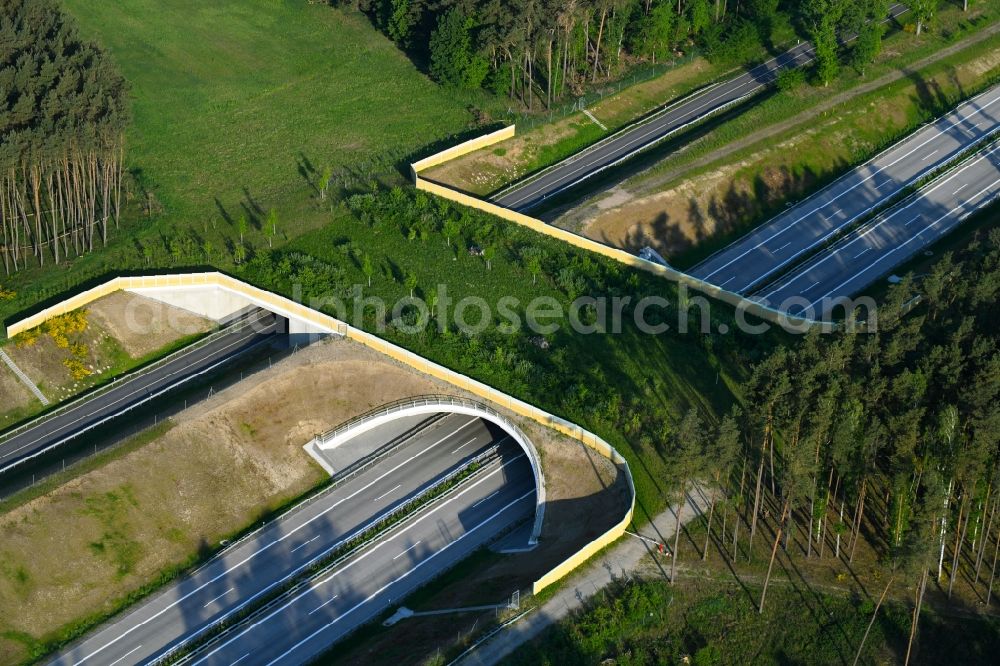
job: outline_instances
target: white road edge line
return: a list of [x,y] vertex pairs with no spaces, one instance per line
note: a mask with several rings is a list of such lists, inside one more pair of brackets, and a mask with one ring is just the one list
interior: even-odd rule
[[216,597],[212,599],[203,606],[203,608],[206,608],[217,601],[221,599],[231,592],[236,588],[231,587],[223,593]]
[[419,540],[411,546],[398,554],[392,558],[394,561],[398,559],[414,549],[423,541]]
[[[342,499],[277,540],[273,541],[249,555],[245,558],[214,578],[175,601],[146,620],[138,623],[112,640],[75,662],[72,666],[79,666],[92,657],[114,644],[140,627],[156,619],[168,611],[202,590],[206,587],[228,575],[268,549],[284,540],[334,509],[342,503],[351,499],[376,483],[386,476],[394,472],[443,442],[466,427],[478,421],[478,419],[471,419],[461,426],[436,442],[409,458],[349,496]],[[250,597],[248,602],[271,587],[269,587]]]
[[400,488],[401,486],[401,482],[388,491],[377,497],[372,502],[377,502],[379,501]]
[[[326,578],[314,583],[284,604],[274,609],[270,613],[214,649],[190,666],[197,666],[262,623],[282,612],[288,607],[313,590],[323,585],[356,564],[379,548],[404,535],[409,531],[405,530],[376,545],[367,553],[349,563]],[[515,504],[534,493],[534,488],[530,492],[513,501],[464,534],[460,537],[415,566],[407,575],[432,559],[458,541],[468,536]],[[521,458],[525,454],[520,454],[497,469],[485,475],[454,496],[450,498],[437,507],[438,510],[457,500],[511,463]],[[435,515],[436,511],[432,511],[419,518],[410,525],[408,529],[412,528]],[[346,613],[342,614],[338,620],[343,618],[368,600],[364,600]],[[333,622],[305,639],[308,640],[333,624]],[[383,587],[368,599],[372,598],[382,591]]]
[[339,594],[335,594],[332,598],[321,604],[308,613],[309,616],[317,612],[334,601],[339,597]]

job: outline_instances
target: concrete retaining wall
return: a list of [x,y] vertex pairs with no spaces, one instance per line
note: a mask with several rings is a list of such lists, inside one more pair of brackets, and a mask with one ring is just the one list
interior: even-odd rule
[[9,337],[38,326],[49,318],[83,307],[97,299],[120,290],[157,289],[178,289],[188,287],[215,286],[243,296],[252,302],[287,317],[296,319],[347,337],[414,369],[439,379],[579,441],[613,461],[626,476],[630,491],[629,508],[616,525],[534,583],[536,593],[565,576],[599,550],[618,539],[632,520],[636,498],[633,480],[627,462],[611,445],[596,435],[571,422],[497,390],[483,383],[451,370],[375,336],[308,307],[218,272],[201,273],[116,278],[8,326],[7,333]]
[[317,450],[331,449],[359,435],[399,418],[420,414],[459,413],[477,417],[494,423],[505,431],[521,447],[529,461],[535,481],[536,493],[536,509],[532,532],[529,538],[529,546],[536,546],[543,524],[546,496],[545,481],[539,455],[533,443],[515,424],[487,406],[464,399],[439,398],[429,396],[415,398],[407,404],[406,401],[383,412],[376,412],[345,429],[328,436],[324,435],[315,439],[312,444]]
[[411,172],[415,175],[422,170],[441,164],[474,151],[513,137],[515,133],[515,126],[511,125],[486,135],[469,140],[411,164]]
[[[498,138],[499,132],[495,132],[424,159],[411,165],[414,182],[416,188],[482,211],[529,228],[537,232],[557,239],[582,249],[600,254],[635,268],[651,273],[687,287],[726,303],[745,312],[788,329],[801,330],[818,326],[828,331],[836,327],[828,322],[820,322],[791,316],[684,273],[657,263],[648,261],[623,250],[603,244],[588,238],[546,223],[538,219],[503,207],[420,177],[420,172],[432,165],[441,164],[471,150],[462,150],[468,144],[476,143],[474,150],[513,136],[514,125],[501,131],[504,135]],[[448,151],[459,149],[454,155]]]

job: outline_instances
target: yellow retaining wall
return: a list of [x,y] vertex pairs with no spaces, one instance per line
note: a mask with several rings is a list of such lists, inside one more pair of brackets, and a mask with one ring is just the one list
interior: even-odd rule
[[760,318],[787,328],[800,329],[820,326],[826,332],[835,328],[830,322],[821,322],[790,316],[682,272],[643,259],[626,251],[606,245],[585,237],[546,223],[540,220],[458,191],[438,183],[420,178],[419,173],[430,166],[441,164],[461,155],[513,136],[515,125],[464,143],[412,164],[411,169],[416,188],[505,219],[583,249],[597,253],[638,269],[649,272],[712,297]]
[[411,164],[411,170],[414,176],[422,170],[444,163],[463,155],[513,137],[515,133],[515,126],[512,125],[483,136],[467,141]]
[[627,462],[612,446],[596,435],[575,424],[497,390],[483,383],[451,370],[371,334],[353,327],[335,318],[278,295],[217,272],[115,278],[103,284],[76,295],[37,314],[11,324],[7,329],[8,338],[40,325],[49,318],[70,312],[118,290],[145,288],[170,288],[197,286],[214,286],[232,291],[281,313],[287,313],[323,328],[332,330],[410,367],[462,389],[577,440],[608,458],[623,470],[629,486],[631,498],[628,510],[619,523],[534,583],[535,594],[565,576],[599,550],[622,536],[633,516],[635,500],[634,484]]

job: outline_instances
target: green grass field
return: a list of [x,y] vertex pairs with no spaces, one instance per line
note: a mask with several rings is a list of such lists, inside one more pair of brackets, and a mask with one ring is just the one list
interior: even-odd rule
[[106,3],[65,0],[65,5],[81,25],[84,34],[107,47],[129,81],[134,99],[134,122],[128,138],[128,160],[162,201],[170,218],[199,221],[216,213],[215,198],[234,210],[248,195],[265,207],[285,205],[308,190],[299,166],[389,170],[415,151],[466,128],[471,118],[467,108],[474,100],[439,88],[418,71],[397,47],[377,33],[360,14],[294,0],[220,0],[208,3],[191,0],[122,0]]
[[[298,0],[122,0],[106,3],[65,0],[65,8],[79,23],[84,36],[107,47],[130,84],[134,117],[127,136],[126,163],[134,178],[127,193],[128,204],[123,228],[113,233],[107,248],[56,267],[31,268],[0,282],[17,297],[0,300],[0,318],[6,319],[87,280],[115,271],[158,265],[193,266],[204,265],[231,266],[237,219],[246,214],[257,245],[269,243],[259,228],[264,213],[273,207],[281,217],[275,245],[325,222],[313,184],[326,166],[334,172],[330,191],[368,188],[372,180],[402,183],[410,157],[450,142],[474,126],[474,108],[490,109],[492,98],[484,93],[465,93],[439,88],[359,13]],[[179,239],[184,241],[183,252],[170,244]]]

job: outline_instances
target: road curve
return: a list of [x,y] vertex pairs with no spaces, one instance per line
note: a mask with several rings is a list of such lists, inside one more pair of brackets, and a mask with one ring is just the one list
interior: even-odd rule
[[182,578],[89,637],[60,653],[49,663],[64,666],[85,664],[106,666],[148,662],[210,627],[289,579],[301,574],[312,564],[366,528],[373,520],[425,491],[438,478],[465,465],[472,458],[498,443],[507,458],[521,454],[520,448],[503,432],[475,417],[454,414],[442,418],[401,445],[392,454],[365,471],[301,505],[253,535],[233,545],[198,570]]
[[735,293],[749,293],[787,266],[817,248],[873,211],[889,202],[908,186],[946,166],[963,153],[1000,130],[1000,84],[975,97],[890,148],[706,260],[691,270],[689,274]]
[[916,253],[952,231],[965,218],[996,200],[1000,195],[1000,142],[979,153],[976,157],[930,183],[913,196],[863,227],[855,231],[772,287],[754,297],[793,314],[811,313],[815,316],[827,315],[836,305],[836,300],[855,294]]
[[39,418],[36,425],[29,424],[23,429],[16,429],[6,436],[0,436],[0,473],[58,446],[156,397],[197,376],[207,372],[273,337],[279,324],[273,314],[263,311],[256,311],[232,325],[227,332],[205,344],[194,343],[188,350],[177,353],[167,362],[147,371],[139,370],[117,386],[90,399],[84,396],[52,416]]
[[419,587],[481,547],[505,529],[530,518],[534,509],[534,482],[525,455],[519,450],[515,456],[486,470],[468,485],[405,527],[329,573],[312,581],[309,586],[250,623],[192,662],[190,666],[218,666],[240,663],[267,664],[306,664],[334,643]]
[[[782,54],[742,74],[668,106],[646,120],[612,135],[520,184],[516,184],[491,198],[494,203],[516,211],[525,212],[551,197],[659,142],[668,136],[756,93],[775,81],[780,71],[802,66],[814,60],[814,50],[810,42],[803,42]],[[889,22],[909,10],[904,4],[894,3],[890,8]]]

